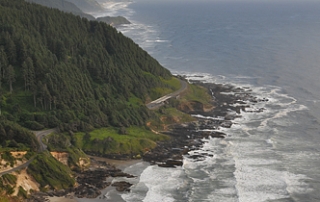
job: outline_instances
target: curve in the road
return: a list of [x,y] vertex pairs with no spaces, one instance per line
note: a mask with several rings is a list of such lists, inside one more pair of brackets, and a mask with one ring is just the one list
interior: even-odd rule
[[187,82],[183,80],[180,80],[181,88],[178,90],[174,92],[161,97],[145,105],[150,109],[156,109],[160,107],[161,106],[163,106],[165,101],[173,97],[175,97],[179,95],[187,89]]
[[[38,153],[45,151],[47,147],[42,141],[43,137],[47,136],[48,135],[57,130],[56,128],[47,130],[39,131],[32,131],[36,136],[37,139],[39,143],[39,146]],[[5,175],[3,174],[8,174],[12,172],[20,170],[26,167],[32,162],[35,157],[36,156],[33,156],[26,162],[9,170],[8,170],[1,172],[0,171],[0,176]]]
[[[175,97],[179,95],[187,89],[187,82],[182,80],[180,80],[181,88],[178,90],[174,92],[161,97],[145,105],[150,109],[155,109],[161,106],[163,106],[165,101],[173,97]],[[41,131],[32,131],[36,136],[37,139],[39,143],[39,146],[38,153],[45,151],[47,149],[47,145],[44,144],[42,140],[43,138],[44,137],[48,135],[57,130],[55,127],[54,129],[52,129]],[[0,172],[0,176],[6,174],[19,170],[26,167],[33,161],[34,157],[33,157],[26,162],[25,163],[6,171]]]

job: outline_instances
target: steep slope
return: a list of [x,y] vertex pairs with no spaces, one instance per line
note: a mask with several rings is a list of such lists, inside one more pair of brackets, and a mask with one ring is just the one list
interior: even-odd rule
[[[78,16],[87,18],[89,20],[95,20],[99,21],[104,22],[113,26],[115,26],[123,24],[130,24],[130,22],[125,18],[121,16],[114,17],[112,16],[101,17],[96,19],[95,17],[84,12],[74,4],[66,0],[25,0],[25,1],[42,5],[50,8],[54,8],[58,9],[67,13],[71,13]],[[102,10],[101,6],[96,2],[95,1],[83,3],[79,3],[82,1],[76,1],[78,6],[80,4],[81,8],[87,11],[88,12],[92,11],[96,12],[100,10]],[[89,11],[88,10],[88,9],[85,8],[89,8]]]
[[105,17],[100,17],[96,19],[99,21],[104,22],[113,26],[115,26],[123,24],[130,24],[130,22],[125,18],[121,16],[116,17],[112,17],[109,16]]
[[63,0],[27,0],[25,1],[38,4],[51,8],[56,8],[60,10],[68,13],[69,12],[74,13],[72,14],[78,15],[82,17],[84,17],[90,20],[95,20],[95,18],[94,17],[90,15],[85,13],[74,4],[70,2]]
[[25,0],[28,2],[39,4],[43,5],[47,7],[56,8],[60,10],[75,13],[80,13],[83,11],[80,9],[74,4],[67,1],[61,0],[57,0],[53,1],[49,0]]
[[29,4],[22,0],[1,0],[0,5],[0,74],[1,106],[2,116],[23,126],[33,129],[51,128],[59,126],[61,130],[84,131],[107,126],[119,126],[142,125],[150,115],[144,104],[146,100],[154,98],[151,93],[156,88],[170,88],[163,80],[172,78],[171,74],[130,39],[124,36],[112,27],[102,22],[90,21],[53,9],[49,9],[33,4]]
[[102,10],[102,8],[98,2],[94,0],[65,0],[72,3],[79,7],[82,11],[87,12],[95,11],[100,10]]

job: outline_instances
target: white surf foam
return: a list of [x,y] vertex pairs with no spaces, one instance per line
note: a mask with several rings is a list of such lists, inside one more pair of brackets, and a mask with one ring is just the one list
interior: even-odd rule
[[114,17],[119,16],[124,16],[127,18],[129,18],[133,13],[134,15],[134,10],[128,8],[128,6],[133,2],[109,2],[99,1],[99,3],[103,9],[103,11],[93,12],[88,12],[88,13],[96,18],[101,17],[110,16]]
[[214,120],[224,120],[224,117],[217,117],[205,116],[197,114],[193,114],[195,115],[190,115],[197,118],[207,119]]
[[[238,123],[233,125],[230,129],[224,129],[224,132],[228,134],[225,140],[227,146],[225,150],[221,150],[222,153],[214,155],[216,162],[219,155],[225,159],[231,158],[228,162],[234,165],[235,188],[237,195],[236,199],[232,197],[232,188],[222,189],[218,189],[210,195],[217,201],[234,201],[249,202],[275,200],[279,199],[290,198],[293,193],[304,193],[312,190],[304,181],[308,179],[305,175],[299,174],[295,174],[283,169],[283,153],[274,151],[275,145],[279,143],[272,137],[280,132],[278,127],[289,126],[295,124],[292,120],[288,118],[291,112],[295,112],[308,109],[294,98],[284,93],[278,87],[270,86],[256,88],[250,85],[240,85],[240,87],[251,89],[250,93],[258,98],[267,98],[268,102],[255,103],[251,110],[262,108],[266,109],[260,113],[255,113],[241,112],[241,117],[233,121]],[[207,74],[191,74],[186,77],[191,80],[210,81],[222,81],[223,84],[228,84],[226,77],[216,77],[212,78]],[[238,77],[238,79],[250,79],[245,77]],[[201,117],[209,119],[211,117]],[[231,83],[237,86],[237,84]]]
[[238,138],[236,145],[235,143],[229,148],[234,160],[236,169],[234,173],[236,180],[236,187],[239,201],[244,202],[265,201],[285,198],[289,198],[291,193],[301,189],[305,190],[306,188],[305,184],[299,182],[307,177],[302,175],[297,175],[281,169],[282,165],[282,161],[278,159],[277,155],[274,151],[263,146],[263,142],[256,141],[252,142],[249,140],[244,141]]
[[[174,196],[175,192],[179,192],[179,189],[184,189],[185,186],[187,186],[187,183],[181,175],[183,176],[184,172],[182,168],[178,168],[174,169],[175,168],[168,169],[159,167],[155,165],[153,166],[148,166],[141,174],[139,183],[136,184],[133,188],[135,191],[132,193],[124,195],[123,198],[127,201],[136,201],[140,197],[141,201],[148,202],[157,202],[161,201],[166,202],[171,202],[175,201]],[[137,187],[139,188],[144,187],[144,192],[146,192],[144,197],[141,200],[141,194],[137,194],[136,191]]]

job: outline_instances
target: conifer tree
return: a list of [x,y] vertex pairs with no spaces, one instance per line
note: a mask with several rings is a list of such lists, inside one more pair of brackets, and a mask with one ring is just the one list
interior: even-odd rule
[[[0,89],[5,97],[14,90],[10,97],[11,103],[5,103],[7,107],[2,107],[3,113],[6,109],[6,116],[12,120],[18,120],[27,128],[31,123],[25,123],[26,118],[20,118],[26,114],[33,116],[41,111],[46,120],[55,120],[54,123],[46,122],[41,122],[46,128],[50,125],[61,126],[61,128],[67,130],[71,128],[84,129],[111,125],[116,126],[127,126],[131,124],[142,124],[150,116],[145,113],[144,105],[139,106],[130,104],[130,98],[135,97],[143,104],[154,88],[166,87],[162,79],[170,78],[171,74],[130,39],[122,35],[114,28],[104,23],[89,21],[85,19],[61,12],[55,9],[50,9],[27,3],[23,0],[0,0]],[[25,103],[18,103],[19,99],[16,95],[21,95],[19,91],[24,91]],[[11,114],[13,105],[21,104],[21,110]]]
[[0,47],[0,88],[1,90],[2,82],[2,81],[4,77],[4,73],[7,66],[7,57],[3,47]]
[[6,70],[6,78],[7,82],[9,85],[9,89],[11,94],[13,90],[13,86],[12,85],[14,81],[15,83],[15,73],[14,69],[12,65],[9,65]]

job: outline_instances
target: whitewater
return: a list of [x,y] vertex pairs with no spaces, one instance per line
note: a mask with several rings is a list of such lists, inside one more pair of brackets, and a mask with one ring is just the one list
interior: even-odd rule
[[[120,195],[123,201],[165,202],[184,201],[196,202],[200,201],[229,202],[287,202],[296,201],[303,202],[320,201],[320,170],[320,132],[319,128],[320,112],[320,84],[319,80],[320,70],[320,2],[314,1],[216,1],[212,0],[190,1],[155,1],[137,0],[131,2],[115,3],[99,0],[107,10],[93,14],[98,17],[105,15],[125,16],[132,24],[116,27],[119,31],[132,39],[161,63],[175,74],[184,75],[191,80],[199,80],[203,82],[228,84],[243,88],[258,98],[268,98],[267,102],[256,103],[247,111],[241,111],[241,117],[234,120],[231,128],[216,129],[227,134],[225,139],[206,138],[203,148],[190,152],[194,154],[205,153],[210,154],[200,161],[186,158],[181,168],[162,168],[142,162],[127,168],[123,171],[140,177],[128,180],[133,184],[131,192]],[[259,109],[264,109],[261,113],[250,112]],[[218,119],[221,117],[206,117],[210,119]]]

